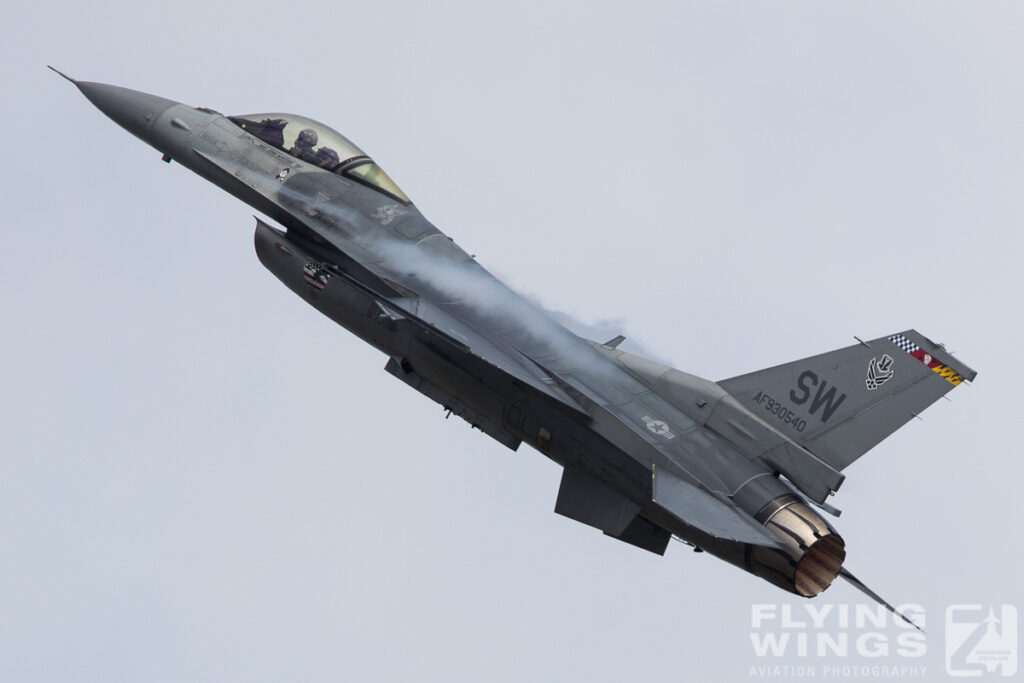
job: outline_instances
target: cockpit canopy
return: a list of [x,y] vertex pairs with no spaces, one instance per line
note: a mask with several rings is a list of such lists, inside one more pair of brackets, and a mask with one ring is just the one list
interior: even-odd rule
[[231,121],[261,140],[306,162],[347,177],[378,190],[399,201],[408,204],[410,200],[382,169],[378,166],[361,150],[341,134],[322,124],[307,118],[291,114],[270,113],[228,117]]

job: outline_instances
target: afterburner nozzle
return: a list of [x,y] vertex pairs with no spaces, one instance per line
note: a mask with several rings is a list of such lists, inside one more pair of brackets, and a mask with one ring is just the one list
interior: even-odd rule
[[813,597],[828,588],[841,571],[846,554],[844,541],[833,529],[804,503],[799,501],[793,496],[785,496],[763,522],[766,528],[774,533],[779,539],[779,548],[755,546],[750,553],[748,570],[789,591],[804,597]]

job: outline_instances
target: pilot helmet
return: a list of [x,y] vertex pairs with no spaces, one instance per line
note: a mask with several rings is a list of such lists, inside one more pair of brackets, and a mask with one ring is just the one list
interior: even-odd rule
[[330,169],[339,164],[340,158],[337,152],[330,148],[326,147],[321,147],[314,156],[313,162],[318,165],[324,168]]
[[318,143],[318,134],[313,129],[307,128],[302,130],[301,130],[295,143],[297,147],[304,148],[312,148]]

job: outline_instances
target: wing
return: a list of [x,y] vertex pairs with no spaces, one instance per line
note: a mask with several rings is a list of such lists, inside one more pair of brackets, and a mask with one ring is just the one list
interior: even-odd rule
[[[548,407],[583,414],[583,409],[556,385],[545,383],[538,371],[495,345],[446,312],[392,283],[377,277],[339,252],[328,251],[304,239],[278,230],[257,219],[255,246],[261,262],[287,286],[331,318],[355,332],[372,338],[373,331],[383,325],[401,340],[397,345],[407,350],[402,356],[391,358],[385,368],[388,372],[510,448],[518,448],[519,440],[486,415],[503,415],[508,396],[523,396],[520,405],[543,400]],[[316,264],[316,268],[304,272],[309,264]],[[351,311],[366,311],[362,316]]]

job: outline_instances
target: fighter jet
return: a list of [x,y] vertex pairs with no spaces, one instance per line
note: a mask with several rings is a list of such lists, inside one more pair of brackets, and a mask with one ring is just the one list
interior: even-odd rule
[[946,393],[977,374],[916,330],[901,331],[800,360],[714,382],[620,350],[621,335],[604,343],[578,337],[503,284],[422,215],[413,202],[371,157],[340,133],[309,118],[281,112],[230,116],[122,87],[75,80],[63,75],[112,120],[172,160],[222,188],[270,219],[256,221],[255,250],[262,264],[303,300],[387,356],[384,370],[511,450],[526,443],[564,468],[554,511],[602,531],[607,537],[662,555],[673,537],[802,597],[816,597],[841,575],[879,603],[894,609],[845,569],[846,544],[827,517],[840,514],[827,501],[843,484],[845,468]]

